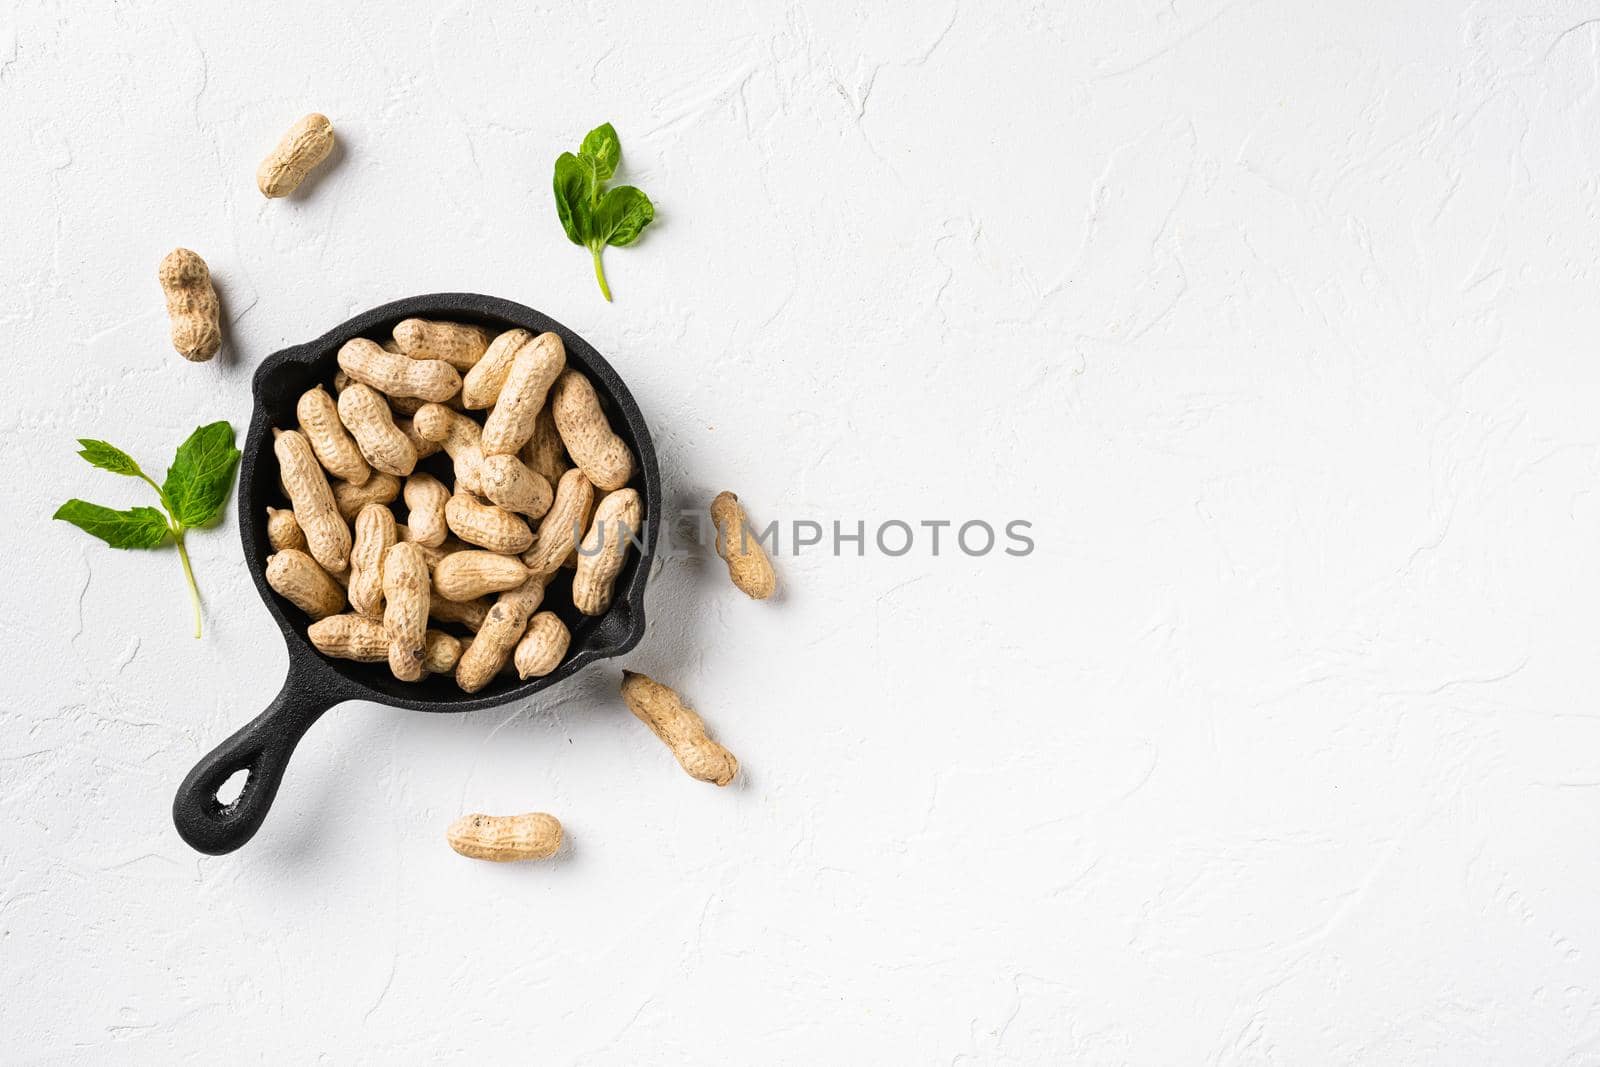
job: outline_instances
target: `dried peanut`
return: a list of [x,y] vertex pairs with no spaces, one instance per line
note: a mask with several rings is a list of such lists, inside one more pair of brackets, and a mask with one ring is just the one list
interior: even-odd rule
[[463,377],[462,400],[467,409],[486,409],[494,404],[510,371],[516,354],[524,347],[532,343],[535,335],[525,329],[517,328],[502,333],[496,336],[481,359]]
[[517,558],[482,550],[467,550],[452,553],[439,562],[433,573],[433,590],[443,598],[458,601],[470,601],[489,593],[513,589],[527,580],[531,573]]
[[481,429],[475,421],[440,404],[429,404],[418,410],[413,421],[418,434],[441,444],[452,459],[456,489],[469,492],[481,492],[481,468],[484,458],[481,449]]
[[422,665],[425,672],[431,674],[445,674],[453,672],[462,651],[462,642],[455,636],[436,630],[426,630]]
[[298,400],[296,410],[300,432],[306,436],[317,458],[328,474],[356,485],[364,484],[371,475],[371,468],[346,429],[335,401],[321,386],[305,391]]
[[397,540],[396,521],[386,505],[374,503],[363,507],[356,517],[348,593],[352,609],[358,614],[375,617],[383,614],[383,592],[382,563],[388,550]]
[[404,489],[404,501],[408,510],[407,523],[410,530],[410,539],[421,545],[436,547],[443,544],[449,532],[445,512],[451,493],[438,479],[426,473],[418,472],[407,478]]
[[333,483],[332,490],[338,512],[347,522],[352,521],[362,508],[370,503],[389,504],[400,495],[401,482],[395,475],[376,470],[365,484],[359,486],[343,481]]
[[362,662],[381,662],[387,660],[389,642],[382,623],[377,620],[356,615],[345,614],[331,616],[314,623],[307,629],[308,637],[315,648],[325,655]]
[[604,614],[611,604],[615,580],[621,569],[631,540],[641,537],[642,505],[637,490],[623,489],[607,494],[596,507],[594,518],[581,546],[572,588],[574,604],[580,612],[591,616]]
[[460,375],[453,366],[441,360],[415,360],[398,353],[386,352],[380,345],[368,339],[356,338],[345,343],[338,352],[338,364],[351,378],[368,385],[391,397],[413,397],[432,402],[444,402],[461,389]]
[[477,692],[490,682],[507,663],[543,598],[544,578],[534,575],[513,589],[502,593],[488,612],[479,630],[464,650],[456,669],[457,684],[465,693]]
[[448,501],[445,509],[448,526],[462,541],[502,554],[516,554],[528,549],[533,544],[533,534],[526,522],[513,513],[492,505],[483,504],[470,494],[456,493]]
[[307,439],[297,431],[275,431],[274,452],[279,465],[280,478],[293,507],[295,518],[306,538],[310,554],[326,570],[333,574],[342,572],[347,568],[351,546],[351,535],[346,520],[341,514],[333,493]]
[[345,592],[307,552],[290,548],[278,552],[268,557],[265,573],[268,585],[313,619],[319,619],[339,612],[345,604]]
[[330,122],[324,115],[313,113],[303,117],[293,125],[257,170],[257,183],[261,193],[270,199],[288,196],[299,186],[309,172],[328,156],[334,146],[334,133]]
[[574,550],[585,528],[585,518],[593,502],[594,488],[582,471],[575,468],[563,475],[556,489],[554,501],[540,524],[534,546],[523,555],[523,561],[534,574],[552,574]]
[[633,476],[633,460],[626,444],[614,433],[601,408],[598,396],[588,378],[569,368],[556,380],[551,399],[554,419],[564,445],[576,464],[597,488],[608,491],[622,488]]
[[443,321],[433,321],[414,318],[402,321],[393,328],[393,339],[399,350],[412,359],[443,359],[461,372],[469,371],[483,356],[493,337],[491,332],[479,326]]
[[416,431],[412,418],[399,414],[396,408],[395,424],[401,433],[405,435],[415,452],[419,461],[440,451],[442,447],[440,443],[424,438]]
[[267,535],[269,543],[276,552],[291,548],[305,550],[307,546],[305,537],[294,517],[292,510],[267,507]]
[[529,469],[545,478],[549,485],[554,486],[571,466],[554,420],[553,412],[548,402],[540,411],[536,419],[533,434],[519,457]]
[[484,597],[461,602],[449,600],[435,594],[430,598],[430,617],[440,622],[459,624],[475,632],[480,629],[493,602]]
[[394,676],[403,681],[416,681],[422,677],[426,630],[430,598],[427,568],[418,546],[412,543],[397,543],[388,548],[383,560],[384,628],[389,640],[389,665]]
[[686,705],[675,691],[642,674],[624,671],[621,691],[625,702],[634,715],[649,726],[670,749],[683,768],[691,777],[720,786],[726,786],[738,772],[738,761],[728,750],[707,736],[703,720],[694,710]]
[[493,504],[508,511],[518,513],[537,520],[548,511],[552,503],[553,493],[550,483],[529,468],[517,457],[509,455],[486,456],[480,469],[480,477],[483,493]]
[[570,642],[570,632],[561,619],[552,612],[546,611],[533,615],[523,636],[516,646],[513,659],[519,678],[542,677],[554,670],[564,658]]
[[562,839],[562,828],[556,817],[543,813],[531,813],[514,816],[492,816],[476,813],[463,816],[451,824],[447,832],[447,840],[453,850],[466,857],[500,862],[548,858],[559,850]]
[[546,332],[518,349],[494,405],[483,426],[481,447],[485,455],[514,455],[531,439],[539,412],[543,409],[549,389],[565,368],[565,347],[557,333]]
[[710,514],[717,528],[716,550],[726,563],[733,584],[753,599],[762,600],[771,596],[775,590],[775,575],[771,562],[760,542],[748,528],[748,519],[737,496],[728,490],[717,495],[710,506]]
[[[314,647],[324,654],[332,657],[367,663],[385,662],[388,658],[389,640],[382,621],[362,616],[347,614],[330,616],[312,624],[307,632]],[[442,631],[431,629],[425,632],[423,666],[430,673],[447,673],[453,670],[455,659],[459,657],[460,640]],[[455,649],[452,654],[450,642],[455,642]]]
[[391,409],[381,394],[368,385],[357,383],[340,394],[337,403],[338,415],[355,440],[363,457],[377,470],[397,476],[407,476],[414,470],[418,454],[404,433],[396,426]]
[[165,295],[172,343],[177,352],[190,362],[203,362],[212,358],[221,347],[220,307],[207,265],[197,253],[184,248],[176,248],[163,259],[158,270],[158,279]]

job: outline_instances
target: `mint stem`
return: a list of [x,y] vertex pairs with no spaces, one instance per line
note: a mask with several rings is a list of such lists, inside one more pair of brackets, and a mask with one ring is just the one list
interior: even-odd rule
[[595,273],[600,289],[607,302],[611,302],[612,298],[602,264],[601,250],[598,246],[591,249],[592,253]]
[[201,604],[200,597],[185,544],[184,532],[174,526],[173,532],[178,553],[180,557],[187,582],[193,608],[195,628],[194,637],[199,640],[202,636],[201,623]]

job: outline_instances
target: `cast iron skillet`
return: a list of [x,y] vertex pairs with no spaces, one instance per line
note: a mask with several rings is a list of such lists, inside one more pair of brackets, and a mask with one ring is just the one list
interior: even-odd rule
[[[247,567],[289,650],[289,670],[281,691],[267,709],[201,760],[179,787],[172,810],[176,828],[186,842],[203,853],[226,854],[249,842],[267,815],[296,744],[323,712],[347,700],[365,700],[423,712],[465,712],[519,700],[565,680],[590,663],[625,653],[637,644],[645,627],[643,600],[661,505],[660,473],[646,422],[630,393],[611,366],[576,334],[541,313],[512,302],[474,294],[435,294],[398,301],[361,314],[310,343],[276,352],[262,363],[254,377],[254,409],[240,464],[238,517]],[[270,550],[265,531],[265,507],[284,506],[270,429],[295,425],[296,400],[318,382],[331,387],[338,348],[353,337],[385,338],[395,324],[409,316],[475,323],[496,331],[517,327],[561,335],[569,364],[591,379],[611,422],[638,460],[632,486],[642,493],[645,513],[644,550],[631,553],[618,579],[614,604],[598,619],[579,615],[570,604],[570,571],[558,572],[547,593],[544,609],[557,611],[572,631],[568,657],[551,675],[523,682],[504,672],[477,694],[462,693],[450,676],[430,676],[415,684],[395,680],[385,664],[365,664],[325,657],[308,642],[307,618],[268,586],[263,569]],[[240,769],[249,772],[241,793],[228,805],[217,800],[218,789]],[[424,461],[424,469],[447,460],[442,456]]]

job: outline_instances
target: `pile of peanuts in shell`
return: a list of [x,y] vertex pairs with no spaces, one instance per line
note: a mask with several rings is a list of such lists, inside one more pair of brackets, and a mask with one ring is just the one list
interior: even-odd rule
[[[564,659],[572,636],[558,615],[540,608],[552,576],[573,567],[572,604],[583,615],[604,615],[632,539],[643,536],[643,501],[631,487],[635,459],[609,425],[591,382],[567,365],[560,336],[514,328],[496,335],[477,325],[407,318],[382,342],[356,338],[340,348],[333,395],[319,385],[298,398],[296,429],[274,429],[274,447],[287,508],[267,508],[267,583],[309,617],[308,637],[323,655],[387,665],[403,682],[451,672],[462,690],[475,693],[506,669],[525,679],[549,675]],[[673,689],[643,674],[624,670],[620,696],[694,779],[726,787],[738,773],[738,759],[708,735],[703,720]],[[160,264],[175,350],[190,361],[208,361],[221,346],[219,305],[207,265],[198,254],[180,247]],[[557,854],[563,837],[559,819],[537,812],[507,816],[467,814],[450,825],[446,840],[461,856],[494,861],[541,859]],[[752,599],[766,600],[777,588],[773,568],[736,495],[722,491],[709,506],[731,582]],[[335,134],[327,117],[313,112],[293,125],[257,170],[258,188],[268,198],[288,197],[332,150]],[[419,462],[443,451],[451,462],[451,485],[418,468]]]
[[[523,679],[545,676],[561,664],[571,635],[555,611],[540,610],[546,587],[563,565],[573,567],[572,602],[582,615],[602,616],[612,603],[614,583],[644,520],[632,454],[609,425],[593,386],[581,372],[568,368],[560,335],[512,329],[496,335],[477,325],[410,319],[398,323],[388,342],[354,338],[338,350],[337,399],[320,385],[305,392],[296,403],[297,429],[274,429],[274,450],[289,508],[269,510],[267,582],[311,619],[308,638],[326,656],[386,664],[397,679],[415,683],[430,674],[452,673],[462,691],[476,693],[507,668]],[[442,451],[449,456],[452,485],[418,468],[419,461]],[[466,640],[429,623],[452,625],[472,635]],[[403,502],[404,523],[390,507]]]

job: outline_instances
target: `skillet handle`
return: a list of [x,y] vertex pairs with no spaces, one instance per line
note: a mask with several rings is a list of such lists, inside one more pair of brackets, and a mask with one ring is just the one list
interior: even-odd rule
[[[292,672],[272,704],[252,721],[228,738],[194,767],[177,791],[172,810],[175,827],[184,841],[201,853],[220,855],[239,849],[253,837],[269,812],[291,754],[309,727],[327,710],[345,698],[333,691],[317,692],[303,685]],[[216,794],[228,779],[241,770],[248,773],[242,790],[230,804],[220,802]]]

